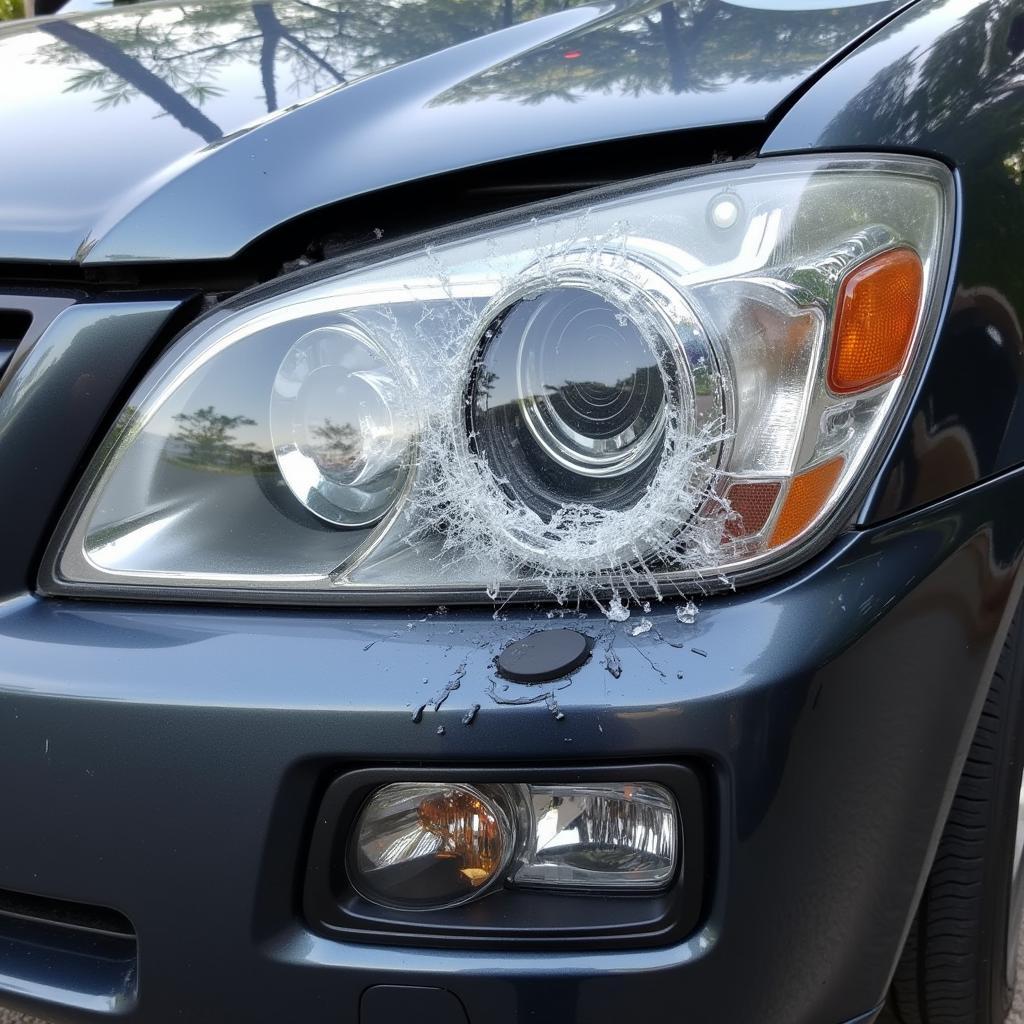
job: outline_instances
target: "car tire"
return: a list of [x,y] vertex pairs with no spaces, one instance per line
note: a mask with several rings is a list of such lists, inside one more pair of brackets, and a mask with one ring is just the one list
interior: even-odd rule
[[1024,744],[1024,639],[1020,634],[1024,616],[1018,613],[1004,645],[921,900],[891,985],[887,1018],[903,1024],[1003,1024],[1012,1003],[1024,873],[1020,868],[1022,751]]

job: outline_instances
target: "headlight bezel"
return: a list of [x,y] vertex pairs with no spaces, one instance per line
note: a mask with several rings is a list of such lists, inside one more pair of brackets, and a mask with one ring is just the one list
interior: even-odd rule
[[[784,176],[802,162],[820,169],[855,172],[893,170],[905,175],[917,170],[943,189],[941,245],[933,260],[932,274],[943,286],[927,290],[916,333],[915,347],[867,456],[858,465],[855,479],[831,508],[820,517],[810,535],[770,556],[760,554],[700,577],[676,574],[664,580],[667,592],[706,593],[771,579],[814,557],[836,538],[870,490],[908,411],[937,337],[937,329],[952,286],[951,270],[959,213],[954,175],[939,161],[887,154],[810,154],[803,157],[776,157],[728,164],[729,174],[774,166]],[[151,574],[120,570],[115,578],[96,579],[83,549],[75,548],[94,488],[111,458],[131,432],[140,430],[145,421],[114,426],[107,434],[76,489],[45,553],[38,579],[39,591],[54,595],[292,605],[331,604],[382,605],[481,604],[489,598],[478,583],[436,586],[354,583],[326,590],[309,585],[314,576],[230,576],[230,583],[211,574],[201,579],[165,574],[166,582],[154,583]],[[324,262],[247,291],[201,317],[179,334],[144,378],[153,386],[141,397],[144,403],[160,381],[161,367],[188,338],[193,346],[225,322],[268,301],[307,287],[469,237],[478,237],[526,219],[583,209],[589,204],[627,197],[681,181],[691,182],[724,173],[720,164],[639,179],[588,192],[545,201],[528,208],[477,218]],[[344,569],[349,576],[375,554],[401,510],[403,498],[383,517],[382,526]],[[520,585],[513,598],[516,602],[550,599],[552,595],[544,586]],[[657,588],[641,582],[635,588],[638,597],[656,596]],[[286,302],[275,309],[281,321],[294,311],[295,305]],[[729,389],[724,388],[726,406],[734,400]],[[204,362],[228,343],[204,355]],[[721,362],[723,374],[728,372],[727,360]]]

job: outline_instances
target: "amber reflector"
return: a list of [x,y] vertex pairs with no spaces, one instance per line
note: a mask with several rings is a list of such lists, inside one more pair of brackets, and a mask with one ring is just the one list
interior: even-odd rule
[[775,547],[785,543],[801,533],[817,517],[833,490],[844,466],[844,458],[837,457],[800,474],[791,483],[771,536],[770,546]]
[[462,790],[453,789],[422,801],[417,814],[422,828],[440,840],[441,846],[434,855],[441,858],[452,858],[458,861],[460,873],[475,887],[489,880],[500,865],[504,854],[504,839],[500,825],[490,808],[481,800]]
[[768,481],[733,483],[725,494],[731,513],[726,523],[724,534],[724,540],[733,540],[757,534],[763,529],[775,507],[781,486],[778,481]]
[[842,394],[862,391],[893,379],[900,373],[908,354],[923,298],[923,268],[919,255],[908,247],[886,251],[870,258],[847,274],[840,286],[828,374],[828,384],[833,393]]

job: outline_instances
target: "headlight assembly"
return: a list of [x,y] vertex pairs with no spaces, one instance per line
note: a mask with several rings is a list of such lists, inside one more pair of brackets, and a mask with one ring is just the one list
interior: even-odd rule
[[127,593],[202,596],[423,600],[503,593],[657,593],[777,571],[832,537],[883,449],[933,335],[950,262],[953,186],[945,167],[916,157],[770,159],[635,184],[465,226],[348,272],[325,265],[297,283],[262,291],[195,324],[153,367],[99,451],[51,546],[42,588],[79,594],[113,586]]

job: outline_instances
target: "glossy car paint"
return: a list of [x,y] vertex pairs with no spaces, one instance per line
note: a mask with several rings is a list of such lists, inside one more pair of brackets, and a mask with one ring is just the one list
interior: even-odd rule
[[0,520],[3,524],[6,545],[0,563],[0,595],[8,596],[31,590],[41,544],[45,544],[54,508],[62,502],[68,479],[76,474],[98,425],[104,421],[128,379],[180,302],[168,299],[127,303],[80,302],[62,309],[69,300],[50,297],[36,302],[10,297],[8,303],[34,307],[35,323],[56,311],[37,341],[30,338],[0,381],[0,476],[19,481],[19,486],[0,489]]
[[[490,660],[504,642],[556,620],[520,613],[495,624],[489,611],[348,613],[221,611],[15,599],[2,610],[4,715],[18,722],[0,751],[0,774],[32,781],[0,793],[0,814],[26,824],[4,849],[3,885],[115,907],[130,916],[140,936],[141,995],[128,1020],[354,1020],[359,993],[370,983],[440,984],[461,998],[472,1021],[620,1021],[642,993],[653,1020],[675,1020],[681,1006],[692,1022],[845,1022],[880,1002],[933,843],[1009,616],[1024,548],[1024,520],[991,521],[993,506],[1024,502],[1024,471],[887,527],[857,534],[801,573],[759,590],[705,603],[694,627],[682,627],[669,607],[653,615],[654,631],[632,639],[598,617],[574,623],[599,639],[597,654],[557,696],[565,717],[558,722],[544,706],[502,707],[491,696]],[[599,763],[630,759],[696,758],[709,766],[718,814],[714,891],[704,926],[685,943],[661,949],[591,953],[448,951],[341,944],[316,934],[297,917],[295,881],[302,873],[308,823],[322,785],[349,766],[379,763]],[[410,709],[465,664],[466,676],[441,710],[414,724]],[[611,635],[623,672],[616,680],[601,661]],[[471,727],[460,722],[472,702],[483,705]]]
[[[228,258],[266,231],[307,211],[397,183],[522,155],[691,128],[762,121],[826,62],[899,7],[902,0],[881,0],[829,10],[759,9],[721,1],[665,3],[472,3],[345,0],[326,8],[300,0],[272,3],[213,0],[202,3],[158,3],[0,31],[0,124],[19,145],[0,148],[0,260],[71,261],[92,265]],[[74,153],[75,189],[66,188],[67,154]]]
[[[544,705],[506,706],[489,662],[506,642],[566,622],[519,609],[495,623],[490,609],[347,612],[240,610],[44,600],[12,585],[0,610],[0,774],[0,820],[18,823],[0,852],[0,887],[112,907],[129,916],[139,935],[139,985],[118,1004],[126,1021],[357,1021],[361,993],[369,984],[434,985],[454,992],[472,1021],[620,1021],[642,1012],[651,1021],[868,1024],[882,1000],[938,835],[1022,581],[1024,474],[1015,418],[1021,388],[1020,287],[1009,242],[1021,210],[1013,188],[1020,149],[1016,11],[1011,3],[920,0],[765,123],[766,153],[813,147],[912,150],[937,155],[957,169],[964,215],[946,321],[907,425],[860,523],[814,562],[772,584],[704,601],[693,627],[679,625],[671,608],[655,607],[652,632],[633,638],[596,615],[571,622],[599,640],[595,655],[556,696],[565,717],[557,721]],[[683,759],[701,765],[715,806],[710,894],[700,929],[685,942],[656,949],[560,954],[402,949],[334,942],[305,923],[298,905],[311,819],[326,783],[348,767],[371,764],[595,764],[644,759]],[[59,1011],[69,1020],[96,1020],[72,1008],[97,981],[87,966],[57,974],[44,948],[33,950],[35,969],[12,976],[0,945],[0,1002]],[[94,445],[116,410],[116,374],[130,384],[136,349],[128,342],[123,366],[111,363],[110,387],[74,430]],[[462,687],[416,725],[410,711],[466,663]],[[46,403],[23,381],[27,439],[46,430]],[[28,486],[43,544],[61,500]],[[154,349],[165,344],[174,319],[145,304]],[[78,375],[58,373],[37,384],[58,402]],[[71,489],[77,470],[67,463],[52,469],[57,491]],[[54,335],[54,348],[72,360],[75,337]],[[607,670],[609,639],[623,668],[618,677]],[[468,727],[460,719],[475,702],[482,708]],[[168,253],[175,252],[174,218],[168,215]],[[927,80],[911,73],[933,54]]]

